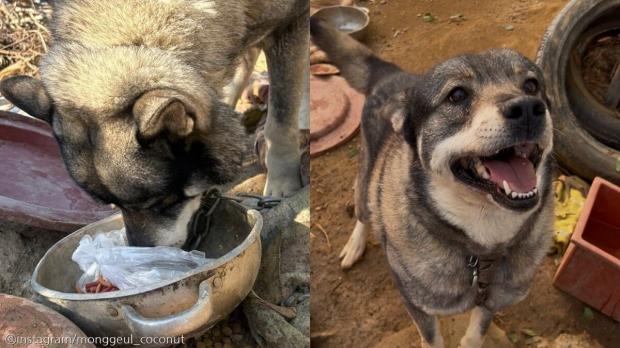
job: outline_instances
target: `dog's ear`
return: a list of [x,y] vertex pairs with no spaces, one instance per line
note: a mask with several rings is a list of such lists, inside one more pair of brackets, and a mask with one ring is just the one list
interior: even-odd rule
[[192,133],[194,129],[195,108],[187,98],[174,90],[164,89],[159,89],[146,92],[137,100],[133,106],[133,114],[138,127],[140,136],[144,139],[151,139],[162,133],[166,132],[174,138],[182,138]]
[[403,109],[398,109],[393,112],[393,113],[390,118],[393,129],[398,133],[402,131],[404,125],[405,119],[405,110]]
[[390,114],[388,116],[391,122],[393,128],[396,133],[401,133],[405,124],[406,112],[406,104],[407,96],[405,91],[404,91],[390,97],[390,102],[386,104],[389,106],[389,110],[386,111]]
[[53,109],[52,101],[46,91],[42,82],[31,77],[27,76],[16,76],[5,79],[0,82],[0,91],[4,97],[12,103],[32,116],[38,118],[51,124]]

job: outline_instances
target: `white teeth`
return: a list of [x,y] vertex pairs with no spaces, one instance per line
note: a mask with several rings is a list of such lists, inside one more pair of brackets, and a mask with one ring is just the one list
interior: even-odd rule
[[483,164],[481,162],[479,158],[475,158],[474,161],[475,168],[479,176],[480,176],[485,179],[489,179],[491,177],[490,176],[487,171]]
[[518,198],[519,199],[525,199],[530,198],[536,195],[538,191],[537,188],[535,188],[528,192],[524,193],[516,192],[512,191],[511,193],[509,185],[506,181],[503,181],[504,190],[505,190],[507,195],[512,198],[514,199]]
[[511,193],[512,192],[510,187],[508,183],[504,180],[502,184],[503,184],[503,186],[504,190],[507,195],[510,195]]

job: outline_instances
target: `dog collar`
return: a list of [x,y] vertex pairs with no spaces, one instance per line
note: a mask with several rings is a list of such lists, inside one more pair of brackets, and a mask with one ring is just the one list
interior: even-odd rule
[[492,280],[495,271],[496,265],[495,261],[502,256],[498,254],[489,254],[491,255],[479,256],[472,255],[467,258],[467,267],[472,269],[472,286],[477,289],[475,300],[476,305],[480,306],[485,302],[488,297],[489,291],[489,286]]

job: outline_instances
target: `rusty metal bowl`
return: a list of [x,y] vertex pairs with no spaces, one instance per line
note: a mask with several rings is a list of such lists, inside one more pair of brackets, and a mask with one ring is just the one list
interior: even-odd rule
[[311,17],[321,18],[337,29],[350,35],[360,41],[364,36],[370,20],[368,9],[363,7],[349,6],[330,6],[328,7],[324,7],[316,11]]
[[39,262],[32,276],[31,282],[36,301],[45,304],[69,318],[91,337],[131,337],[134,343],[145,342],[154,347],[166,345],[153,343],[152,337],[194,336],[203,332],[231,313],[251,291],[259,270],[261,257],[260,233],[263,225],[261,214],[254,210],[249,210],[232,200],[222,200],[216,209],[208,235],[198,249],[205,252],[206,256],[215,260],[186,274],[180,278],[134,289],[94,294],[75,293],[74,286],[81,273],[79,267],[70,259],[82,236],[119,229],[123,227],[122,217],[118,214],[84,227],[61,240],[52,247]]

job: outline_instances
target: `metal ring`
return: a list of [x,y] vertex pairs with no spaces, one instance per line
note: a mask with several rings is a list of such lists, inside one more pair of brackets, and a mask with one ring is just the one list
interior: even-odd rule
[[469,256],[468,261],[468,265],[466,265],[470,268],[474,268],[478,266],[479,261],[478,257],[474,256]]

